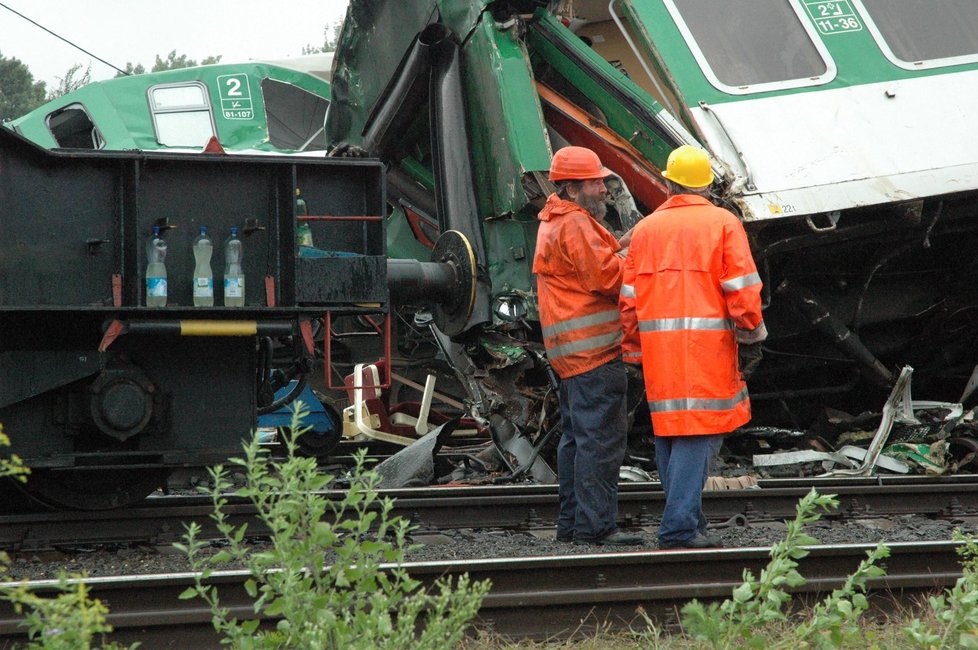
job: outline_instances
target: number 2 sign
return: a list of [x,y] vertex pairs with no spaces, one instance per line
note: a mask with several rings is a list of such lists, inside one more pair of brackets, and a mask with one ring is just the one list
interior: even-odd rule
[[217,81],[221,103],[221,113],[225,119],[252,119],[254,115],[254,110],[248,77],[245,73],[217,76]]

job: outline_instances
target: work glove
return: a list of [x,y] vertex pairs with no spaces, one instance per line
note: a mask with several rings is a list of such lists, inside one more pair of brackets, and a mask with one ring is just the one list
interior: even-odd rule
[[762,345],[759,341],[758,343],[748,344],[740,343],[738,346],[738,361],[739,369],[744,380],[748,380],[762,359]]

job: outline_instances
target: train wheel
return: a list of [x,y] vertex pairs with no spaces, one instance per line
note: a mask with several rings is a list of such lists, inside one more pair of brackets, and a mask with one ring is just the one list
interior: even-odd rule
[[171,470],[161,468],[121,469],[115,467],[99,470],[88,469],[84,470],[33,470],[23,488],[35,500],[58,509],[103,510],[128,506],[140,502],[157,489],[165,485]]

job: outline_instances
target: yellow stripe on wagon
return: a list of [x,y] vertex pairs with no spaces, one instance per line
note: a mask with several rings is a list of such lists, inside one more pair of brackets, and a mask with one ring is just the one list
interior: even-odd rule
[[252,336],[257,334],[257,321],[223,320],[180,320],[180,335],[185,336]]

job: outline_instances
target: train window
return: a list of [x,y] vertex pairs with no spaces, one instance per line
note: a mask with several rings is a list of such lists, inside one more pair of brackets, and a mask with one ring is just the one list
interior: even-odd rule
[[148,98],[152,114],[157,140],[161,145],[172,146],[203,147],[216,132],[206,87],[198,82],[177,84],[160,84],[148,89]]
[[291,84],[267,78],[261,81],[261,86],[266,112],[269,140],[275,147],[303,151],[322,150],[326,148],[326,141],[324,133],[325,117],[329,103],[327,99]]
[[767,0],[739,0],[734,3],[725,3],[722,11],[715,0],[665,0],[666,5],[705,75],[714,86],[727,93],[743,94],[821,84],[831,81],[835,75],[835,66],[820,39],[816,37],[811,23],[795,3]]
[[46,124],[57,144],[60,148],[102,149],[105,145],[104,139],[83,106],[77,102],[63,107],[47,115],[45,119]]
[[866,20],[867,27],[876,39],[884,53],[895,65],[905,69],[916,70],[978,61],[978,3],[973,0],[943,0],[937,4],[915,0],[854,0],[854,4]]

